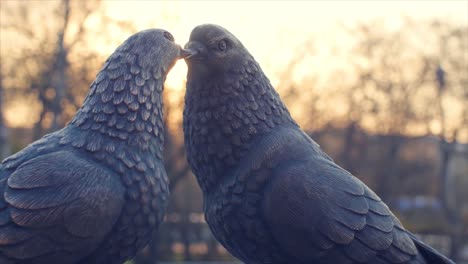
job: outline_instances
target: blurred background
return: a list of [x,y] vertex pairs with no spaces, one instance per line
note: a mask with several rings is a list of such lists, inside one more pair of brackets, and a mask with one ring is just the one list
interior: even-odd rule
[[[371,187],[391,208],[408,228],[428,243],[460,263],[468,262],[468,1],[316,1],[286,2],[170,1],[26,0],[0,0],[0,157],[4,158],[44,135],[65,126],[82,102],[92,81],[106,58],[131,34],[147,28],[163,28],[171,31],[180,45],[186,43],[193,27],[205,23],[217,23],[236,35],[257,59],[298,122],[337,162]],[[214,239],[204,220],[201,192],[186,162],[181,125],[186,67],[181,60],[169,74],[165,90],[166,126],[166,168],[171,181],[171,198],[165,221],[153,242],[134,260],[134,264],[167,263],[188,261],[235,261]]]

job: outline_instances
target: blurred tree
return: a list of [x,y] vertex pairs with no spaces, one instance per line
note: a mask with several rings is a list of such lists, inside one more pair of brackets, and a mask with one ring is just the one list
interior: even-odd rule
[[353,56],[355,74],[357,78],[356,83],[348,91],[350,117],[352,121],[347,131],[352,127],[353,122],[358,122],[365,126],[365,118],[373,120],[373,124],[380,133],[391,135],[387,143],[386,164],[375,175],[379,175],[377,181],[377,193],[385,200],[391,197],[396,188],[394,178],[397,167],[397,158],[401,142],[401,135],[405,133],[409,123],[416,121],[411,101],[415,95],[415,90],[419,88],[426,76],[426,71],[423,65],[421,70],[406,72],[402,65],[415,58],[405,58],[404,32],[400,31],[394,32],[386,32],[383,25],[378,22],[373,25],[359,25],[356,30],[351,31],[356,40]]
[[[348,116],[349,124],[346,129],[345,140],[342,159],[345,165],[354,164],[348,157],[352,153],[354,127],[356,121],[365,129],[389,136],[385,146],[382,150],[386,150],[385,163],[376,174],[377,180],[377,191],[382,198],[387,199],[414,189],[414,186],[408,186],[407,177],[402,177],[400,182],[394,180],[398,173],[398,157],[404,136],[417,134],[432,134],[431,123],[440,121],[441,134],[447,135],[457,128],[466,126],[460,118],[452,119],[450,130],[446,125],[444,110],[442,106],[444,93],[466,94],[466,86],[463,93],[459,87],[445,87],[433,92],[434,73],[437,68],[439,83],[446,83],[445,77],[438,63],[445,54],[451,53],[452,62],[458,62],[457,73],[452,80],[457,83],[464,80],[466,85],[466,75],[462,75],[459,59],[453,61],[453,57],[460,58],[464,52],[462,48],[467,46],[462,43],[467,30],[456,25],[446,24],[444,31],[437,31],[430,28],[431,23],[416,23],[410,19],[403,17],[402,26],[397,29],[390,29],[386,26],[385,21],[376,21],[371,24],[362,24],[350,30],[351,35],[355,42],[354,48],[349,60],[356,78],[343,93],[348,100]],[[450,35],[451,41],[455,43],[450,51],[440,51],[449,41],[443,38],[446,32],[457,32]],[[452,102],[456,105],[465,105],[462,110],[466,111],[466,95],[458,97],[451,97]],[[439,37],[429,46],[437,48],[431,49],[420,48],[426,46],[432,37],[432,33]],[[429,105],[439,105],[439,107],[424,107]],[[418,183],[423,184],[424,180]]]
[[[87,47],[90,41],[94,41],[91,29],[87,23],[91,17],[100,24],[99,33],[100,38],[109,38],[104,32],[112,25],[118,23],[120,31],[135,31],[130,23],[125,23],[109,19],[100,7],[101,0],[84,1],[70,0],[61,0],[44,3],[25,1],[15,1],[2,4],[2,15],[7,17],[0,26],[3,32],[16,36],[19,44],[13,51],[9,49],[9,63],[1,63],[6,67],[11,67],[15,75],[7,76],[9,87],[4,87],[17,94],[16,99],[21,100],[26,97],[31,98],[35,97],[40,106],[38,117],[34,125],[34,140],[40,137],[45,133],[56,130],[64,126],[75,112],[81,103],[92,80],[102,60],[101,56],[94,50]],[[40,20],[44,27],[38,28],[34,25]]]
[[[468,77],[466,73],[468,70],[468,58],[466,52],[468,49],[468,26],[453,27],[449,24],[438,21],[433,21],[428,29],[435,32],[438,52],[432,59],[434,62],[434,83],[438,113],[437,113],[440,126],[439,132],[440,144],[439,143],[441,167],[440,167],[439,196],[442,202],[450,224],[451,230],[450,236],[452,241],[449,254],[452,259],[458,261],[463,238],[463,231],[466,225],[462,222],[462,211],[463,205],[458,203],[464,199],[458,199],[457,186],[450,183],[448,178],[449,170],[449,165],[453,159],[456,159],[457,140],[459,131],[467,131],[468,125],[467,121],[468,109]],[[461,117],[457,118],[459,120],[454,125],[453,118],[450,120],[452,124],[448,124],[447,113],[449,109],[448,105],[453,106],[448,102],[453,102],[454,97],[461,101],[463,105]]]
[[310,130],[316,130],[320,128],[324,125],[323,121],[328,117],[327,113],[318,107],[320,101],[327,100],[317,88],[317,83],[320,76],[314,71],[307,72],[300,80],[296,80],[296,75],[301,69],[309,67],[307,64],[314,61],[314,57],[316,50],[314,44],[314,40],[311,38],[297,46],[291,58],[285,65],[280,68],[282,69],[278,74],[278,82],[276,88],[293,116],[301,125]]

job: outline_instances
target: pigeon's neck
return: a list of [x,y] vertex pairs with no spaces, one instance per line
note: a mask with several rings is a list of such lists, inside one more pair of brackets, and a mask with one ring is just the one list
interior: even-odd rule
[[207,192],[224,177],[228,176],[232,170],[240,161],[258,136],[268,133],[278,126],[285,125],[297,126],[279,96],[255,61],[248,61],[245,65],[216,78],[205,81],[192,80],[189,75],[185,100],[184,119],[184,130],[186,146],[190,163],[196,175],[203,190]]
[[[93,83],[83,105],[69,125],[91,135],[87,137],[88,145],[93,146],[93,141],[104,141],[109,143],[125,145],[140,153],[150,153],[162,159],[163,145],[164,141],[163,108],[162,96],[164,77],[161,69],[140,67],[137,63],[136,55],[128,54],[114,54],[106,64]],[[96,143],[96,148],[103,147],[103,143]]]

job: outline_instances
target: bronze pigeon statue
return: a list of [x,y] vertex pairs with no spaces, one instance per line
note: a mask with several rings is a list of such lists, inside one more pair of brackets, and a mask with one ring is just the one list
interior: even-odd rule
[[132,257],[148,243],[163,218],[169,192],[168,181],[162,161],[163,141],[162,91],[166,75],[176,61],[185,54],[169,32],[159,29],[150,29],[138,33],[130,37],[110,56],[92,84],[83,105],[69,124],[63,129],[45,136],[14,155],[4,160],[0,167],[0,264],[53,263],[122,263]]
[[186,48],[193,54],[186,58],[188,70],[183,126],[185,141],[189,163],[203,191],[205,216],[214,235],[231,254],[248,264],[337,264],[360,263],[378,264],[391,263],[454,263],[416,238],[406,230],[381,199],[361,181],[333,162],[308,135],[304,133],[293,119],[281,99],[251,54],[235,36],[220,26],[207,24],[196,27],[192,32]]

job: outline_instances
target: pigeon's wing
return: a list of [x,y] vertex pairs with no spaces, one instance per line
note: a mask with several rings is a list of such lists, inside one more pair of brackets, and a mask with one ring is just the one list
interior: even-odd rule
[[[398,220],[376,194],[356,178],[335,164],[329,159],[323,156],[316,150],[317,146],[309,145],[305,141],[300,142],[285,133],[281,133],[286,136],[280,140],[288,142],[286,147],[268,159],[277,161],[272,164],[272,178],[264,196],[263,207],[263,214],[276,242],[287,254],[304,263],[401,263],[411,260],[421,260],[418,251],[411,238],[401,225]],[[308,154],[303,150],[307,145],[311,150]],[[292,158],[297,153],[301,153],[302,158],[297,156]]]
[[124,189],[117,175],[92,160],[88,160],[81,155],[70,151],[60,151],[41,156],[30,160],[19,166],[10,176],[0,179],[0,263],[28,263],[57,263],[52,260],[68,263],[78,260],[92,252],[103,240],[110,231],[120,214],[124,199]]

